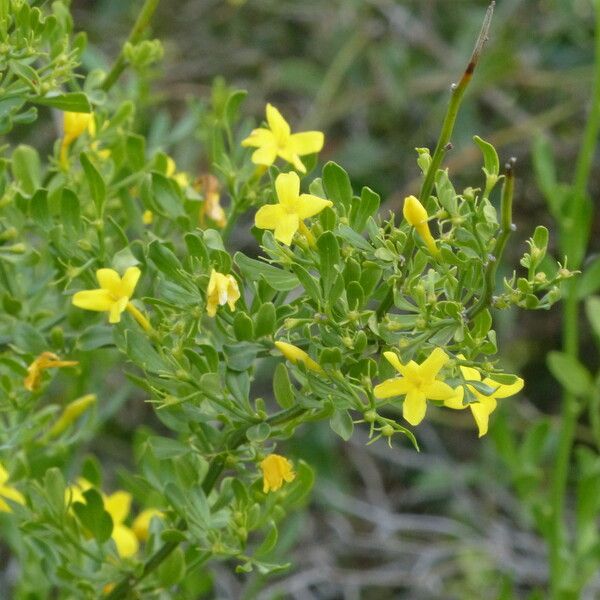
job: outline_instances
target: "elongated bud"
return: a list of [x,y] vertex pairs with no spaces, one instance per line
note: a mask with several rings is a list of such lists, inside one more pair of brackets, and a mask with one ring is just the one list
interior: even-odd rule
[[57,437],[62,433],[75,421],[95,403],[97,398],[95,394],[87,394],[75,400],[66,406],[63,412],[54,424],[49,433],[49,437]]
[[296,364],[299,362],[303,363],[307,369],[317,373],[323,373],[323,369],[305,352],[299,348],[291,344],[285,342],[278,341],[274,343],[276,347],[290,362]]
[[431,254],[435,256],[439,256],[439,250],[433,237],[429,229],[428,220],[428,214],[425,208],[416,197],[411,195],[405,198],[403,209],[403,214],[405,219],[410,225],[414,227],[427,246]]

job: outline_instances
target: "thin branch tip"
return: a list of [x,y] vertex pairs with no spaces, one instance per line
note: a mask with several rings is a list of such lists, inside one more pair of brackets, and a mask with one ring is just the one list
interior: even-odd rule
[[489,38],[489,33],[495,5],[495,1],[493,0],[488,7],[483,21],[481,29],[479,34],[468,66],[466,71],[472,73],[479,60],[484,47]]

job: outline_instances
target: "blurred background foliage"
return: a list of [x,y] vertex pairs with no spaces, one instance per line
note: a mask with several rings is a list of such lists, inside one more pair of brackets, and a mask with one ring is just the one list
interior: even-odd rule
[[[179,169],[198,176],[212,168],[201,135],[203,119],[210,118],[209,104],[216,76],[250,92],[245,106],[246,128],[261,117],[267,100],[278,106],[297,130],[317,128],[327,133],[322,160],[335,160],[347,168],[357,188],[366,183],[385,198],[382,210],[399,211],[403,197],[419,189],[415,147],[434,146],[449,95],[449,84],[461,76],[488,0],[163,0],[154,21],[153,36],[162,39],[165,59],[142,79],[126,75],[122,94],[135,96],[140,129],[148,133],[151,146],[173,153]],[[226,564],[216,568],[213,581],[199,579],[188,596],[230,598],[496,598],[535,597],[535,588],[548,580],[544,545],[531,528],[531,519],[515,497],[500,443],[506,427],[522,433],[541,415],[557,420],[561,390],[545,368],[546,351],[560,345],[560,308],[550,313],[510,313],[500,315],[499,335],[504,339],[506,369],[523,375],[527,384],[519,399],[502,402],[492,421],[489,439],[478,441],[469,417],[461,411],[436,413],[419,427],[422,452],[378,443],[367,447],[366,431],[344,446],[326,425],[312,428],[290,443],[289,455],[309,461],[318,471],[311,507],[291,517],[281,533],[277,552],[290,556],[295,570],[267,582],[237,578]],[[546,136],[558,158],[558,174],[569,179],[589,106],[593,57],[593,12],[589,0],[498,0],[489,43],[461,110],[447,164],[458,185],[477,178],[482,158],[471,138],[475,133],[495,144],[502,159],[518,157],[515,214],[518,229],[505,263],[514,265],[536,223],[553,226],[533,173],[531,150],[535,137]],[[93,365],[96,382],[107,381],[106,431],[90,449],[116,470],[131,463],[130,438],[137,423],[160,427],[151,412],[112,371],[109,351],[103,366]],[[116,0],[79,0],[73,3],[76,30],[88,30],[90,43],[83,60],[85,69],[110,65],[137,14],[139,2]],[[28,133],[51,146],[58,134],[50,118]],[[583,327],[584,361],[595,367],[598,357]],[[596,160],[590,193],[597,198],[600,187]],[[592,599],[600,594],[600,580],[596,578],[585,593]],[[599,251],[599,222],[593,223],[592,251]],[[590,442],[585,420],[576,434],[580,442]],[[250,236],[232,240],[234,245],[250,247]]]

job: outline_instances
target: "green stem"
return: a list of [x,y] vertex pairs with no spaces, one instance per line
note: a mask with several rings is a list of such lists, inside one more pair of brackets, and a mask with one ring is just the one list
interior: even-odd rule
[[470,60],[458,84],[453,84],[450,101],[444,119],[441,132],[429,167],[421,188],[419,198],[423,205],[427,202],[434,186],[435,178],[447,150],[451,148],[450,140],[463,96],[475,70],[488,35],[495,2],[492,1],[487,10],[482,27]]
[[[568,551],[567,527],[565,521],[565,507],[570,461],[577,423],[581,408],[578,398],[564,389],[563,396],[558,447],[551,482],[551,510],[552,520],[549,538],[550,583],[551,597],[557,599],[561,597],[561,581],[565,568],[564,561]],[[591,110],[584,130],[581,148],[577,159],[572,187],[574,201],[584,202],[588,188],[590,174],[600,130],[600,0],[595,0],[595,63]],[[565,299],[563,307],[563,351],[569,356],[577,360],[579,356],[579,336],[578,332],[579,304],[576,282],[568,282],[565,286]],[[579,264],[569,265],[576,268]]]
[[[145,0],[144,4],[131,30],[126,43],[136,44],[140,41],[145,30],[148,26],[160,0]],[[111,89],[127,66],[127,60],[125,59],[124,45],[107,76],[102,84],[102,88],[106,93]]]
[[[144,579],[161,565],[179,545],[178,541],[172,541],[166,543],[155,552],[146,562],[140,575],[128,574],[105,596],[106,600],[116,600],[124,598]],[[236,449],[246,440],[246,432],[253,424],[238,429],[231,438],[226,450],[213,458],[209,464],[209,468],[202,484],[203,491],[207,495],[211,492],[225,466],[228,451]],[[297,418],[309,410],[298,405],[275,414],[264,421],[272,426],[284,424]],[[176,525],[177,530],[183,531],[187,530],[187,522],[182,518]]]
[[477,301],[470,308],[467,313],[469,319],[473,319],[478,314],[490,306],[495,287],[497,270],[500,263],[509,237],[513,230],[512,217],[512,208],[514,192],[514,164],[515,160],[511,159],[505,166],[505,176],[501,201],[501,229],[494,248],[493,253],[488,260],[484,277],[484,289],[482,294]]

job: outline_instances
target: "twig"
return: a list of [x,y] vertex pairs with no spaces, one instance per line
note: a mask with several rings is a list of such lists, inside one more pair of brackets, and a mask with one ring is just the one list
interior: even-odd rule
[[[125,43],[137,44],[140,40],[145,30],[148,26],[160,0],[146,0]],[[127,62],[124,51],[124,45],[112,67],[102,84],[102,89],[106,92],[111,89],[127,66]]]
[[440,135],[419,195],[420,200],[424,203],[428,200],[434,185],[436,175],[448,148],[456,119],[462,99],[480,58],[484,46],[487,40],[495,3],[493,0],[487,9],[482,26],[469,62],[458,84],[453,84],[451,96]]
[[501,208],[501,227],[500,232],[493,250],[493,254],[489,256],[484,279],[484,291],[475,304],[473,304],[467,312],[468,318],[472,319],[478,314],[490,305],[495,287],[496,273],[509,237],[515,228],[512,222],[512,206],[514,191],[514,166],[516,162],[516,158],[511,158],[509,162],[505,165],[505,177],[502,191]]

